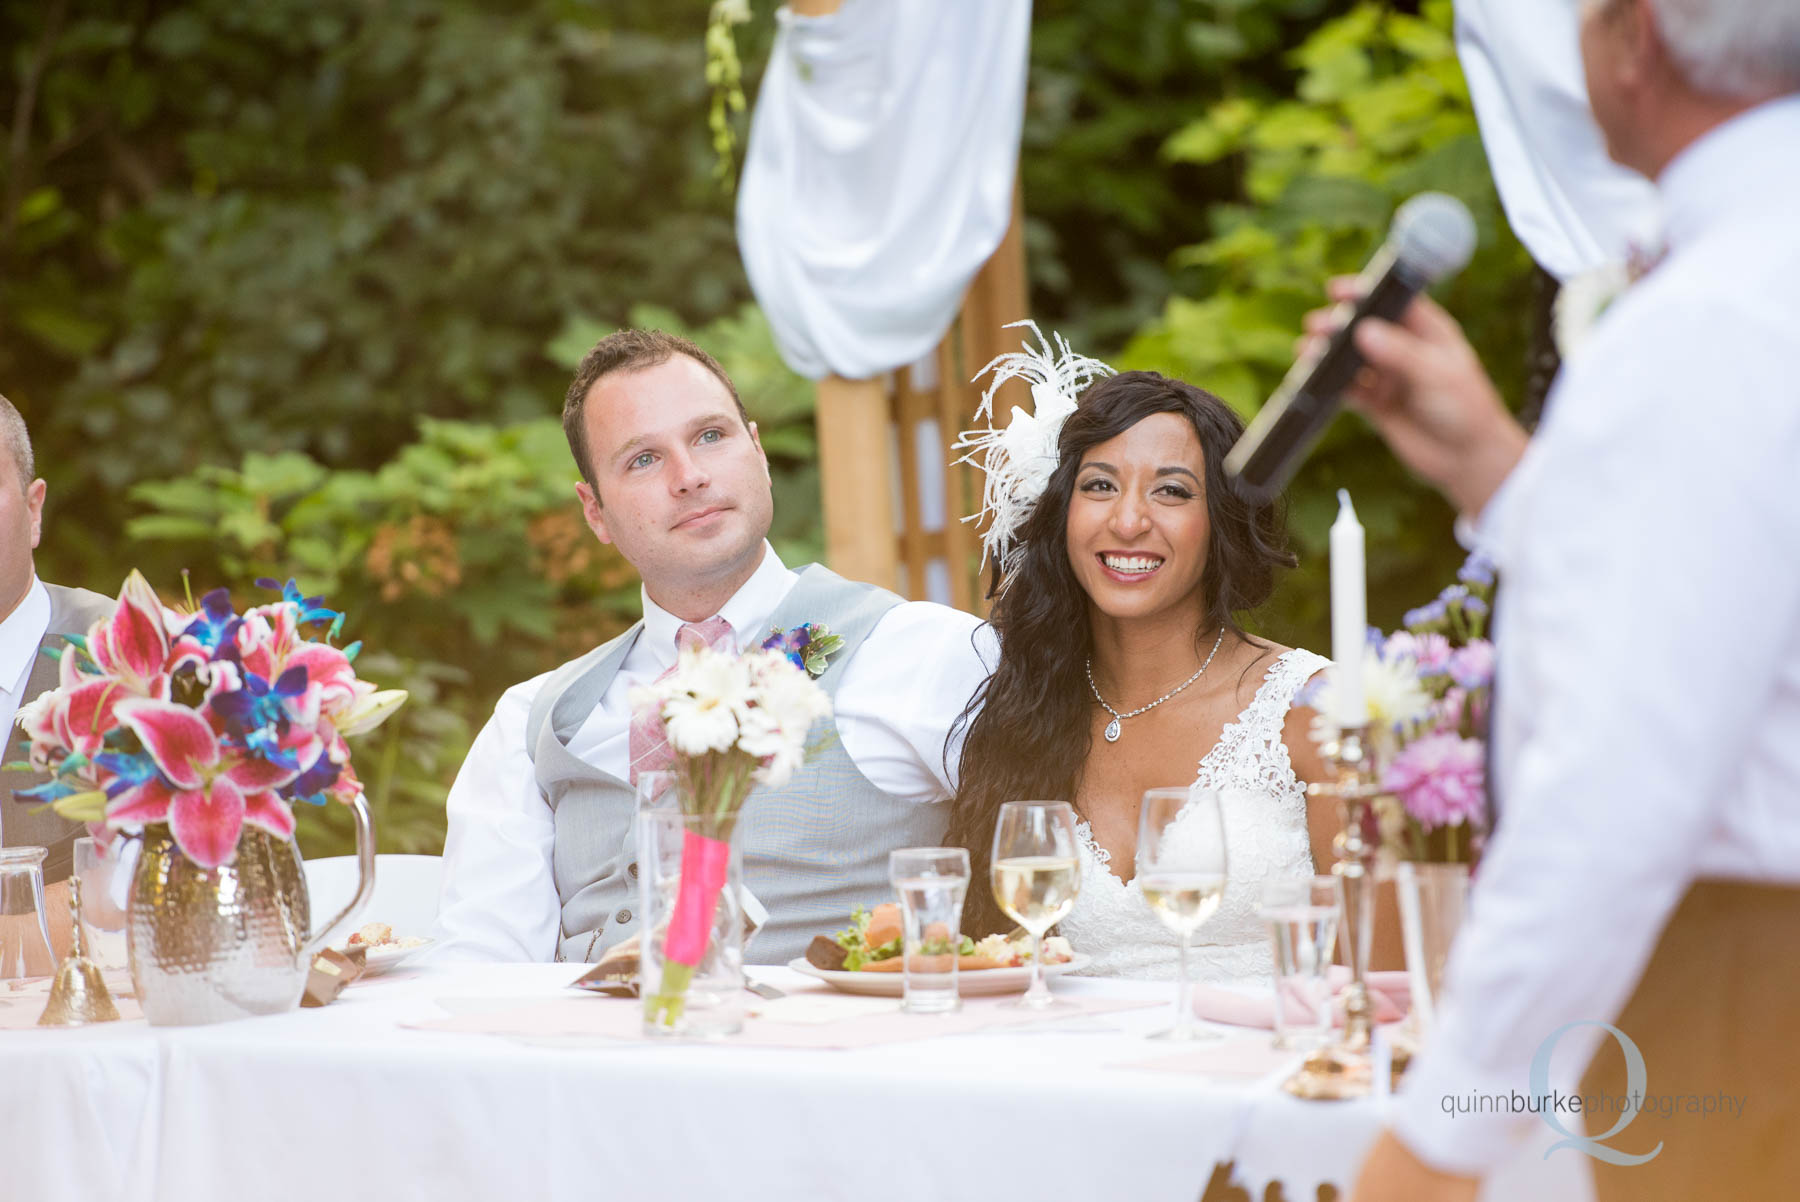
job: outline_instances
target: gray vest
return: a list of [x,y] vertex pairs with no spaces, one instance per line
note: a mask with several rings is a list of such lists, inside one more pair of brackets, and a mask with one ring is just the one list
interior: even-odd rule
[[[938,845],[947,823],[946,805],[910,803],[891,797],[869,782],[845,753],[832,718],[814,725],[806,764],[779,790],[757,789],[746,802],[735,839],[742,848],[747,888],[769,911],[769,919],[745,951],[748,963],[777,964],[802,954],[813,936],[842,928],[856,905],[872,906],[890,898],[887,852],[898,847]],[[554,673],[534,702],[526,728],[538,787],[554,813],[553,873],[562,909],[557,959],[592,962],[612,946],[639,932],[634,789],[573,755],[566,746],[601,700],[642,630],[642,623]],[[809,564],[767,625],[784,631],[807,622],[822,623],[845,641],[818,681],[834,699],[844,669],[876,624],[901,598],[877,587],[845,580],[821,566]]]
[[[50,852],[43,866],[46,885],[66,879],[72,872],[73,841],[85,831],[84,825],[62,817],[46,807],[14,801],[13,790],[35,787],[48,779],[47,774],[0,770],[0,846],[45,846]],[[111,614],[115,602],[95,592],[45,583],[52,607],[47,631],[31,667],[21,705],[59,685],[59,662],[41,653],[44,648],[59,650],[65,645],[57,634],[85,634],[94,622]],[[5,752],[0,754],[0,763],[26,759],[23,741],[16,726],[4,732]]]

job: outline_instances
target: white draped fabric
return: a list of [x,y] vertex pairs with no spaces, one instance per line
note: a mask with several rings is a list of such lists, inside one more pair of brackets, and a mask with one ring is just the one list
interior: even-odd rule
[[1579,0],[1455,0],[1456,41],[1487,155],[1511,227],[1538,263],[1562,281],[1605,264],[1623,262],[1634,245],[1646,245],[1657,228],[1657,204],[1649,180],[1611,161],[1589,108],[1577,37]]
[[755,107],[736,211],[740,249],[749,279],[789,366],[806,377],[868,378],[919,360],[935,346],[954,318],[968,283],[1002,240],[1011,219],[1029,46],[1030,0],[849,0],[828,16],[802,17],[780,9],[780,27]]
[[[0,1030],[0,1197],[38,1202],[238,1202],[382,1202],[449,1199],[687,1199],[983,1202],[1127,1197],[1148,1202],[1194,1202],[1222,1159],[1259,1199],[1268,1180],[1279,1177],[1289,1199],[1312,1199],[1321,1180],[1346,1186],[1381,1122],[1379,1102],[1302,1103],[1277,1088],[1286,1065],[1266,1053],[1235,1057],[1244,1075],[1211,1076],[1120,1067],[1182,1054],[1142,1036],[1169,1020],[1166,1005],[1092,1017],[1054,1031],[985,1031],[842,1050],[695,1044],[664,1046],[583,1036],[510,1037],[410,1028],[400,1024],[502,1010],[559,996],[578,969],[568,965],[492,965],[356,985],[330,1007],[198,1028],[151,1029],[136,1021],[75,1030]],[[1541,1146],[1525,1152],[1490,1186],[1487,1197],[1581,1202],[1590,1196],[1584,1160],[1567,1151],[1543,1161]],[[1118,981],[1062,981],[1057,992],[1079,997],[1166,999],[1170,986]],[[809,983],[791,970],[760,970],[758,976],[794,993]],[[594,1007],[634,1007],[636,1003],[583,996]]]

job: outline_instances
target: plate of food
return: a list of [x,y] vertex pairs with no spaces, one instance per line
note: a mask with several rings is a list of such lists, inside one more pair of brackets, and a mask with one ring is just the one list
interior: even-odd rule
[[[904,991],[904,960],[902,953],[902,922],[899,905],[889,903],[867,912],[858,906],[848,927],[832,936],[816,935],[805,956],[788,961],[788,967],[847,993],[898,998]],[[1030,984],[1030,939],[1024,935],[995,935],[976,941],[964,936],[954,950],[957,964],[958,991],[963,997],[1023,992]],[[1054,936],[1045,939],[1043,973],[1047,977],[1080,969],[1090,961],[1090,956],[1073,952],[1065,938]],[[923,941],[925,954],[942,957],[947,964],[952,950],[947,939],[940,937],[941,946],[933,946],[932,932],[928,927]]]
[[366,948],[363,978],[387,972],[434,942],[431,938],[416,936],[396,936],[389,924],[372,921],[350,935],[345,944],[346,948],[361,946]]

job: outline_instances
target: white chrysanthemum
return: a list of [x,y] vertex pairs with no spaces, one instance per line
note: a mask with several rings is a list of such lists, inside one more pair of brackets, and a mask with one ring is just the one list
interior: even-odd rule
[[1400,657],[1384,661],[1373,647],[1365,653],[1363,676],[1366,701],[1372,724],[1392,728],[1408,726],[1426,717],[1430,711],[1431,697],[1419,683],[1417,665],[1410,658]]
[[784,727],[796,728],[802,740],[813,721],[831,714],[831,704],[828,695],[805,670],[795,667],[781,652],[760,652],[753,666],[758,704],[773,713]]
[[[1402,655],[1385,661],[1374,647],[1366,649],[1363,670],[1363,687],[1371,735],[1379,753],[1393,752],[1391,733],[1428,717],[1432,699],[1420,684],[1416,664]],[[1316,711],[1311,733],[1315,741],[1323,742],[1335,739],[1339,731],[1332,717],[1337,713],[1335,672],[1328,670],[1312,701]]]
[[749,667],[737,657],[703,649],[683,651],[675,671],[663,684],[664,699],[661,706],[670,744],[680,755],[698,755],[729,750],[738,740],[738,716],[752,690]]
[[764,763],[757,776],[763,783],[778,787],[790,780],[792,774],[804,762],[807,733],[814,721],[830,712],[829,698],[804,670],[797,669],[780,652],[763,652],[747,657],[753,683],[745,706],[738,711],[740,731],[738,747]]

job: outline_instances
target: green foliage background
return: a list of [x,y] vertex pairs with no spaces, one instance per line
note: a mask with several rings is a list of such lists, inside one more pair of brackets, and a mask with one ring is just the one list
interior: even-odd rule
[[[737,260],[729,197],[714,180],[703,47],[707,0],[257,0],[12,0],[0,4],[0,97],[0,387],[28,417],[51,493],[41,575],[110,592],[134,565],[175,594],[184,568],[198,590],[288,574],[347,610],[371,678],[413,690],[412,703],[358,751],[386,850],[437,850],[447,784],[499,692],[622,629],[638,607],[633,573],[581,525],[556,415],[571,366],[600,333],[630,321],[686,330],[718,355],[739,383],[777,466],[777,548],[793,563],[821,553],[811,387],[781,366]],[[1037,0],[1022,171],[1034,313],[1095,354],[1184,375],[1250,413],[1290,362],[1294,332],[1330,274],[1356,270],[1379,240],[1397,200],[1429,186],[1461,195],[1481,221],[1481,252],[1445,296],[1509,392],[1523,375],[1529,264],[1501,220],[1449,37],[1450,0],[1414,5],[1298,0]],[[1304,561],[1259,620],[1273,638],[1325,646],[1323,545],[1334,489],[1350,487],[1371,537],[1372,618],[1388,627],[1450,575],[1457,557],[1443,504],[1404,477],[1360,422],[1339,422],[1292,490],[1292,528]],[[750,93],[772,37],[772,0],[757,0],[755,22],[736,31]],[[313,854],[342,850],[346,828],[309,813],[302,841]]]

